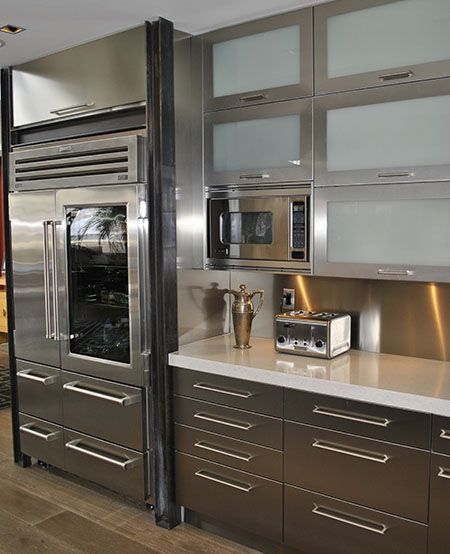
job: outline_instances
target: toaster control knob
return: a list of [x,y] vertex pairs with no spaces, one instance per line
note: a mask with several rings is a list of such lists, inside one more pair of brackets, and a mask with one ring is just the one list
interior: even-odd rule
[[283,344],[286,340],[287,339],[283,336],[279,336],[277,339],[277,342]]
[[322,348],[324,343],[322,342],[324,341],[319,340],[317,342],[316,340],[315,346],[318,348]]

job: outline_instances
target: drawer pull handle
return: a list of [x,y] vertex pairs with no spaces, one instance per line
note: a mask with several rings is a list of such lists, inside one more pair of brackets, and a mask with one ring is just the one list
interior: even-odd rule
[[20,426],[20,431],[34,436],[49,442],[56,440],[62,436],[62,431],[51,431],[49,432],[44,430],[44,431],[39,430],[34,423],[28,423]]
[[380,275],[397,276],[412,276],[416,273],[415,272],[414,270],[392,269],[379,268],[376,272]]
[[247,102],[261,100],[268,98],[267,94],[260,93],[258,94],[248,95],[240,97],[239,100],[245,102]]
[[373,523],[353,516],[349,516],[346,514],[342,514],[335,510],[319,506],[315,506],[311,513],[324,517],[349,525],[375,533],[384,535],[389,528],[384,524]]
[[58,379],[58,375],[46,376],[40,376],[35,374],[32,369],[26,369],[17,372],[17,376],[23,379],[29,380],[41,383],[45,386],[51,385],[57,382]]
[[217,476],[214,474],[206,471],[200,470],[196,472],[195,471],[195,475],[201,478],[215,482],[247,493],[251,492],[254,487],[250,485],[242,484],[241,483],[226,479],[220,476]]
[[450,440],[450,432],[449,430],[441,429],[440,438],[441,438],[445,440]]
[[378,426],[387,428],[392,422],[392,420],[385,418],[365,415],[347,411],[319,406],[314,406],[313,413],[336,418]]
[[410,177],[414,176],[414,174],[410,172],[382,172],[378,173],[378,178],[389,178],[406,177]]
[[208,451],[220,454],[236,459],[247,462],[250,462],[254,457],[250,455],[241,454],[230,450],[225,450],[214,445],[209,444],[201,441],[194,443],[194,447]]
[[438,477],[446,479],[450,479],[450,470],[442,467],[440,467],[439,470]]
[[118,396],[114,396],[101,392],[93,390],[84,386],[82,382],[78,381],[63,384],[63,389],[73,392],[92,397],[108,401],[119,405],[123,407],[129,406],[140,402],[140,394],[132,395]]
[[217,416],[213,416],[208,414],[202,413],[195,413],[194,418],[200,419],[206,421],[234,428],[246,431],[248,431],[255,426],[249,423],[243,423],[231,421]]
[[391,457],[385,454],[379,454],[366,451],[343,446],[334,443],[322,441],[316,439],[312,445],[313,447],[358,458],[363,459],[374,462],[386,464]]
[[270,177],[270,175],[266,173],[262,173],[258,174],[242,174],[238,177],[241,179],[269,179]]
[[204,391],[214,392],[226,395],[240,398],[247,399],[255,395],[253,394],[255,393],[247,392],[235,391],[218,387],[213,386],[203,383],[194,383],[193,388],[197,389],[206,390]]
[[379,75],[379,79],[383,82],[400,79],[403,79],[412,78],[414,74],[412,70],[408,70],[406,71],[389,74]]
[[75,111],[75,112],[88,110],[93,107],[95,106],[95,102],[91,101],[92,102],[86,102],[81,104],[73,105],[57,109],[51,110],[50,111],[51,114],[54,114],[60,116],[68,114]]
[[127,459],[123,461],[113,458],[96,450],[92,450],[86,446],[82,446],[81,443],[82,439],[77,439],[69,442],[65,444],[66,449],[72,450],[86,455],[105,462],[118,467],[123,470],[128,470],[132,469],[138,465],[140,461],[140,458]]

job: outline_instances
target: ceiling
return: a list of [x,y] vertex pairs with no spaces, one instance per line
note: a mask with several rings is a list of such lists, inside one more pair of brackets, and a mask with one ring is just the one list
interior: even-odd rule
[[314,4],[318,4],[328,0],[129,0],[125,1],[121,0],[1,0],[0,11],[0,27],[6,24],[10,24],[26,28],[26,32],[16,35],[0,34],[0,39],[7,43],[0,50],[0,67],[19,64],[73,46],[123,30],[137,26],[144,21],[160,17],[164,17],[174,22],[176,28],[194,34],[200,34],[209,30],[257,18]]

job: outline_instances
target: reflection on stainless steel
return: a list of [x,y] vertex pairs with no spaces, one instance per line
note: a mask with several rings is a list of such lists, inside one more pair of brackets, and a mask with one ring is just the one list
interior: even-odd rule
[[332,311],[345,311],[352,316],[352,348],[361,350],[413,356],[417,357],[450,361],[450,334],[445,331],[450,328],[450,285],[445,283],[423,283],[334,278],[271,274],[263,272],[245,272],[232,271],[231,276],[231,286],[235,287],[244,280],[251,288],[264,288],[266,292],[266,300],[260,316],[254,321],[253,332],[254,336],[274,338],[273,317],[279,310],[283,287],[296,289],[297,309]]

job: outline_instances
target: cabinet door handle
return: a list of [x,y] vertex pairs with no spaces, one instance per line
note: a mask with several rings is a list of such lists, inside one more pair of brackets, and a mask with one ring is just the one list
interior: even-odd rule
[[67,115],[71,113],[72,112],[84,111],[89,109],[95,106],[95,102],[93,101],[89,101],[91,102],[87,102],[79,104],[69,106],[52,110],[50,110],[50,113],[53,114],[60,116]]
[[202,441],[198,441],[193,445],[197,448],[216,453],[220,454],[236,459],[247,462],[250,462],[253,458],[253,456],[239,453],[221,448],[207,443]]
[[450,440],[450,432],[449,430],[441,429],[440,438],[441,438],[445,440]]
[[242,174],[238,177],[243,180],[246,179],[266,179],[270,178],[270,174],[264,173],[255,174]]
[[233,481],[203,470],[198,470],[200,471],[195,472],[195,475],[201,478],[215,482],[247,493],[251,492],[254,486],[240,483]]
[[378,173],[378,178],[389,178],[406,177],[410,177],[414,176],[414,173],[410,172],[382,172]]
[[401,269],[396,269],[380,268],[376,271],[379,275],[398,276],[412,276],[416,273],[415,272],[414,270],[406,269],[405,270]]
[[330,408],[319,406],[314,406],[313,413],[336,418],[341,419],[377,426],[380,426],[386,428],[392,423],[391,419],[379,417],[360,414],[348,411]]
[[412,78],[414,74],[412,70],[408,70],[406,71],[388,74],[379,75],[379,79],[383,82],[400,79],[405,79]]
[[442,467],[439,468],[438,477],[446,479],[450,479],[450,470]]
[[213,386],[203,383],[194,383],[193,388],[222,394],[226,395],[240,398],[247,399],[255,395],[254,393],[241,391],[236,391],[219,387]]
[[369,522],[361,518],[350,516],[348,514],[344,514],[332,509],[320,506],[315,506],[311,513],[324,517],[349,525],[375,533],[384,535],[389,528],[384,524],[381,524]]
[[258,94],[257,94],[242,96],[238,99],[241,101],[246,102],[261,100],[269,98],[267,94],[260,93]]
[[20,378],[32,381],[38,382],[45,386],[51,385],[57,382],[58,378],[58,375],[46,376],[41,376],[34,374],[32,369],[24,369],[26,370],[21,370],[17,372],[17,376]]
[[217,416],[213,416],[208,414],[198,412],[200,413],[195,413],[193,417],[199,419],[210,422],[230,427],[246,431],[248,431],[255,426],[253,424],[236,422],[221,418]]
[[386,464],[390,457],[389,455],[375,453],[344,446],[338,444],[319,440],[315,439],[312,445],[313,447],[329,451],[363,459],[374,462]]
[[20,431],[34,436],[44,440],[47,442],[50,442],[55,440],[62,436],[62,431],[51,431],[49,432],[44,430],[44,431],[39,430],[34,423],[28,423],[20,426]]
[[87,446],[82,446],[81,443],[82,439],[75,439],[65,444],[66,449],[72,450],[86,455],[105,462],[118,467],[124,471],[132,469],[141,461],[138,457],[121,461],[105,454],[101,453],[97,450],[92,450]]
[[140,402],[140,395],[127,395],[120,397],[97,391],[87,388],[83,387],[83,383],[79,381],[72,382],[63,384],[63,389],[80,394],[100,399],[117,404],[123,407],[129,406],[136,403]]

